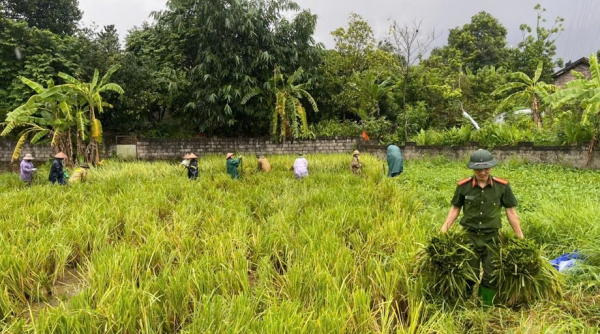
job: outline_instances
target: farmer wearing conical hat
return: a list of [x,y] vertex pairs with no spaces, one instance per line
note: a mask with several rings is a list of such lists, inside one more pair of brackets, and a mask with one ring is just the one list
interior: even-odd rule
[[226,156],[226,166],[227,172],[232,178],[233,179],[239,179],[238,168],[242,160],[242,155],[241,157],[240,155],[238,159],[233,159],[234,155],[234,153],[228,153]]
[[67,158],[66,154],[60,152],[55,155],[53,162],[52,161],[49,177],[49,181],[53,184],[57,183],[57,181],[59,185],[64,185],[66,184],[65,180],[65,176],[63,168],[63,160]]
[[89,167],[90,166],[86,163],[82,163],[79,168],[75,169],[75,170],[69,179],[68,183],[71,184],[77,183],[84,182],[87,180],[87,174]]
[[263,155],[258,154],[256,155],[257,159],[258,171],[261,172],[269,172],[271,171],[271,167],[269,162],[265,156]]
[[360,155],[360,153],[357,149],[353,152],[353,156],[351,164],[351,170],[353,174],[357,175],[361,175],[361,170],[362,164],[359,159]]
[[34,172],[37,170],[34,166],[32,162],[33,160],[33,156],[29,153],[25,155],[20,164],[20,176],[21,180],[25,182],[28,187],[29,185],[30,187]]
[[[491,169],[498,164],[490,152],[486,150],[478,150],[472,154],[467,167],[474,171],[474,176],[459,181],[451,202],[452,206],[441,231],[445,232],[452,226],[463,208],[463,216],[460,223],[467,233],[474,247],[475,257],[470,264],[477,276],[483,266],[483,277],[480,285],[479,294],[485,305],[492,306],[495,293],[495,285],[491,282],[493,269],[492,260],[497,247],[501,225],[501,207],[505,208],[507,219],[518,238],[524,238],[516,209],[517,201],[507,180],[491,176]],[[475,282],[471,282],[468,287],[469,296],[475,286]]]
[[191,180],[196,180],[198,176],[198,157],[194,154],[192,153],[183,157],[189,159],[189,163],[186,166],[186,167],[188,171],[188,178]]

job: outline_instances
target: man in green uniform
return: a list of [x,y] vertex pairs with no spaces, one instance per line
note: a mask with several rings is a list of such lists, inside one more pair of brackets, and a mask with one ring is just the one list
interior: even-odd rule
[[[501,207],[505,208],[507,219],[518,238],[524,238],[516,209],[517,201],[507,181],[490,175],[491,169],[498,164],[490,152],[486,150],[478,150],[472,154],[467,167],[474,171],[474,176],[459,181],[451,202],[452,206],[441,231],[445,233],[458,217],[463,208],[463,216],[459,223],[467,232],[474,247],[476,257],[470,264],[478,277],[481,265],[483,269],[483,277],[480,285],[479,294],[485,305],[491,306],[495,295],[494,286],[491,281],[493,255],[499,240],[499,235],[498,231],[501,227]],[[468,293],[472,292],[476,282],[470,282]]]
[[226,157],[226,166],[227,172],[232,178],[233,179],[239,179],[238,168],[241,162],[242,158],[241,156],[237,159],[233,159],[234,155],[234,153],[228,153]]

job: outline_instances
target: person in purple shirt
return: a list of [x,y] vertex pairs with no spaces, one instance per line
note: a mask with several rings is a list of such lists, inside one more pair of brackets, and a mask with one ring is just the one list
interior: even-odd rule
[[297,179],[303,178],[307,176],[308,176],[308,162],[301,152],[300,154],[299,152],[298,156],[295,161],[293,167],[294,174]]
[[33,156],[29,153],[25,155],[20,164],[20,179],[26,183],[26,185],[30,186],[32,181],[34,172],[37,170],[34,166],[32,162],[33,160]]

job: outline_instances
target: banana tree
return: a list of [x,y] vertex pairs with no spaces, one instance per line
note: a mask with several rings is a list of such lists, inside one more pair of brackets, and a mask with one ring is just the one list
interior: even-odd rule
[[[355,80],[357,83],[350,84],[353,86],[359,91],[361,96],[366,100],[361,103],[367,106],[359,109],[367,112],[369,117],[373,117],[375,113],[378,118],[380,115],[380,103],[383,98],[393,91],[396,87],[392,78],[388,78],[377,84],[378,79],[376,74],[372,72],[369,72],[362,77],[359,74],[355,75]],[[363,117],[362,112],[359,112],[359,116]],[[370,110],[368,112],[364,109]]]
[[492,94],[496,96],[519,89],[504,99],[497,108],[497,111],[502,111],[509,103],[519,103],[525,101],[529,102],[531,109],[533,122],[535,123],[538,128],[542,128],[543,124],[540,110],[541,106],[541,102],[553,92],[557,91],[557,87],[539,80],[543,71],[543,62],[540,61],[536,70],[533,78],[531,78],[523,72],[519,72],[511,73],[512,76],[519,80],[519,81],[510,82],[496,89]]
[[274,109],[271,122],[271,132],[273,137],[285,141],[288,137],[293,140],[295,138],[305,138],[311,135],[307,122],[306,111],[300,100],[304,98],[310,103],[312,108],[315,112],[319,111],[316,103],[312,96],[306,90],[311,84],[310,79],[308,82],[297,84],[298,81],[302,79],[304,72],[303,68],[299,68],[285,80],[284,76],[280,72],[279,67],[275,66],[273,78],[264,84],[264,89],[259,88],[255,89],[242,98],[242,104],[246,104],[251,99],[257,96],[263,97],[266,94],[271,95],[266,100],[268,105],[273,105],[272,93],[275,99]]
[[563,89],[547,97],[546,102],[550,103],[552,107],[557,108],[569,104],[577,104],[583,111],[581,119],[581,124],[587,126],[591,125],[594,129],[593,135],[588,148],[588,155],[586,165],[590,163],[595,146],[598,140],[598,136],[600,131],[600,68],[596,55],[592,54],[589,61],[590,65],[591,78],[587,79],[582,76],[575,80],[568,82]]
[[[83,153],[78,148],[78,154],[83,154],[85,158],[86,162],[91,162],[96,165],[99,161],[99,153],[98,144],[102,142],[102,126],[100,121],[96,117],[96,112],[101,113],[104,111],[104,107],[112,107],[111,105],[103,101],[101,93],[112,91],[120,94],[124,93],[123,89],[117,84],[113,83],[109,83],[110,78],[120,67],[120,65],[113,65],[99,81],[99,71],[96,69],[91,83],[83,83],[77,79],[65,73],[59,73],[59,77],[68,83],[59,86],[62,91],[74,98],[72,102],[78,111],[78,119],[83,126],[86,121],[89,121],[90,137],[89,143]],[[78,133],[78,147],[81,147],[87,138],[83,130]],[[87,111],[87,117],[83,117],[81,111]]]
[[[304,71],[301,67],[297,70],[285,80],[283,76],[276,67],[274,79],[274,85],[276,98],[275,107],[271,124],[271,128],[273,136],[277,136],[278,122],[280,126],[279,136],[284,142],[287,136],[293,138],[300,138],[309,136],[311,133],[308,127],[305,108],[299,100],[305,98],[309,101],[314,111],[318,113],[318,107],[314,99],[306,90],[311,85],[310,81],[305,83],[297,84],[295,83],[302,78]],[[281,87],[277,87],[279,82],[281,82]]]
[[18,140],[12,155],[12,161],[16,160],[20,156],[23,146],[29,138],[30,143],[35,144],[50,137],[51,146],[55,148],[55,151],[63,151],[68,157],[66,164],[72,165],[72,153],[71,133],[70,129],[75,125],[76,121],[73,111],[68,102],[69,97],[61,93],[52,80],[47,81],[47,87],[45,88],[40,84],[26,78],[21,77],[20,80],[36,92],[37,94],[32,95],[27,102],[7,114],[5,122],[3,122],[4,128],[0,136],[5,136],[17,129],[22,129]]

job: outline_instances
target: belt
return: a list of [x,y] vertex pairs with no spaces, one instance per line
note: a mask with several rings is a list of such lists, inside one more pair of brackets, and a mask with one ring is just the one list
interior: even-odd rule
[[488,234],[498,233],[498,230],[495,229],[490,231],[491,230],[482,230],[470,229],[466,229],[467,232],[472,234],[484,236],[482,235],[490,235]]

